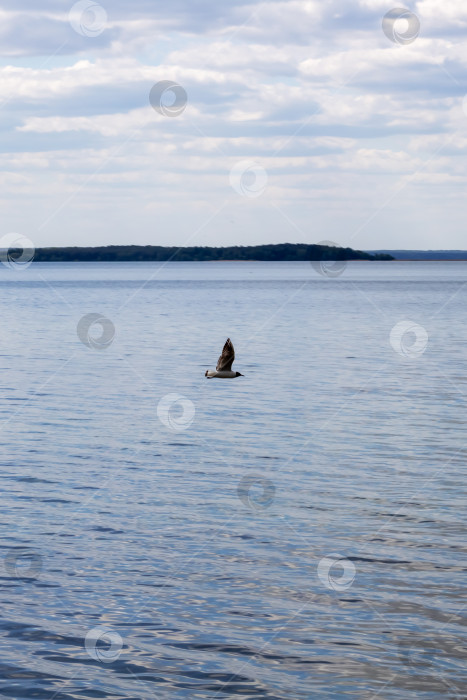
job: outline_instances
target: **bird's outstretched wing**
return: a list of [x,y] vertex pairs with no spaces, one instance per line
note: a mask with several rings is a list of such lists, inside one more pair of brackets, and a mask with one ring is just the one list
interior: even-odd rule
[[229,337],[225,342],[222,353],[219,358],[216,368],[216,371],[230,371],[235,358],[235,353],[233,345]]

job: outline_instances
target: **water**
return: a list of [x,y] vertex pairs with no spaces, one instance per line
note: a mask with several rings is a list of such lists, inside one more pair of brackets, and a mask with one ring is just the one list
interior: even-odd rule
[[[36,264],[19,271],[0,266],[2,329],[1,337],[2,531],[0,558],[1,695],[7,698],[72,699],[415,698],[465,697],[465,531],[463,527],[465,436],[467,263],[364,263],[354,262],[334,278],[301,263],[72,264]],[[214,365],[227,335],[233,339],[237,353],[236,368],[246,376],[233,381],[205,380],[204,371]],[[83,316],[99,313],[110,321],[94,325],[81,343],[75,328]]]

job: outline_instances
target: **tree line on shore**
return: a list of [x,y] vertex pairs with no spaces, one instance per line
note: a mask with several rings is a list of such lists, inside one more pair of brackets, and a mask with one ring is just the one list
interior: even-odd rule
[[251,246],[210,247],[204,246],[177,247],[128,245],[89,247],[62,247],[40,248],[35,251],[34,260],[38,262],[106,262],[119,261],[123,262],[134,261],[217,261],[224,260],[277,261],[376,260],[394,260],[390,254],[372,254],[344,247],[310,244],[292,244],[286,243]]

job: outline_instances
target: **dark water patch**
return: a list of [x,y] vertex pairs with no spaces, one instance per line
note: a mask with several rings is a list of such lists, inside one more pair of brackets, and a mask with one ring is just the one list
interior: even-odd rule
[[18,482],[27,483],[33,483],[54,484],[58,484],[61,482],[40,478],[39,477],[25,476],[9,475],[5,476],[1,475],[0,478],[13,480]]
[[193,443],[176,442],[175,442],[168,443],[168,446],[173,447],[191,447],[195,444]]
[[40,500],[45,503],[58,503],[65,504],[76,503],[80,503],[77,501],[73,501],[68,499],[58,498],[44,498],[42,499],[38,499],[36,500]]
[[35,642],[39,643],[46,642],[51,642],[70,646],[74,646],[81,649],[83,648],[83,638],[81,637],[66,636],[51,632],[43,629],[30,627],[28,626],[23,629],[11,631],[7,636],[11,636],[17,639],[25,640],[29,642]]
[[[11,686],[0,687],[0,695],[7,697],[10,700],[28,700],[32,698],[39,700],[50,700],[51,696],[55,700],[76,700],[77,696],[76,694],[70,695],[64,690],[56,689],[52,686],[47,689],[42,689],[41,687],[35,686],[28,691],[27,689],[23,694],[18,695],[18,687],[16,684]],[[61,685],[62,685],[66,682],[63,678]]]
[[412,562],[408,560],[384,559],[380,559],[373,557],[360,557],[349,555],[348,560],[356,562],[366,562],[383,564],[406,565],[412,564]]
[[59,676],[48,674],[38,671],[11,665],[0,661],[0,678],[9,679],[50,679],[55,679],[60,680]]
[[73,490],[91,490],[98,491],[100,490],[99,487],[89,486],[75,486],[74,485]]

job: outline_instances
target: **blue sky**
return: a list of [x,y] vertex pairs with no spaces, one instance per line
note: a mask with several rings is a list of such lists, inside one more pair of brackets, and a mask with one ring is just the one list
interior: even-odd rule
[[[382,18],[397,5],[379,0],[314,0],[282,2],[191,0],[115,0],[70,2],[59,0],[6,0],[0,3],[0,131],[2,235],[14,231],[31,239],[35,246],[124,244],[217,245],[330,241],[363,249],[394,248],[466,248],[467,62],[467,4],[454,0],[424,0],[404,5],[410,13],[396,22],[392,41],[382,31]],[[168,108],[173,93],[167,91],[158,110],[148,101],[151,88],[164,80],[180,85],[188,100],[173,115]],[[411,12],[419,23],[419,33],[410,34]]]

